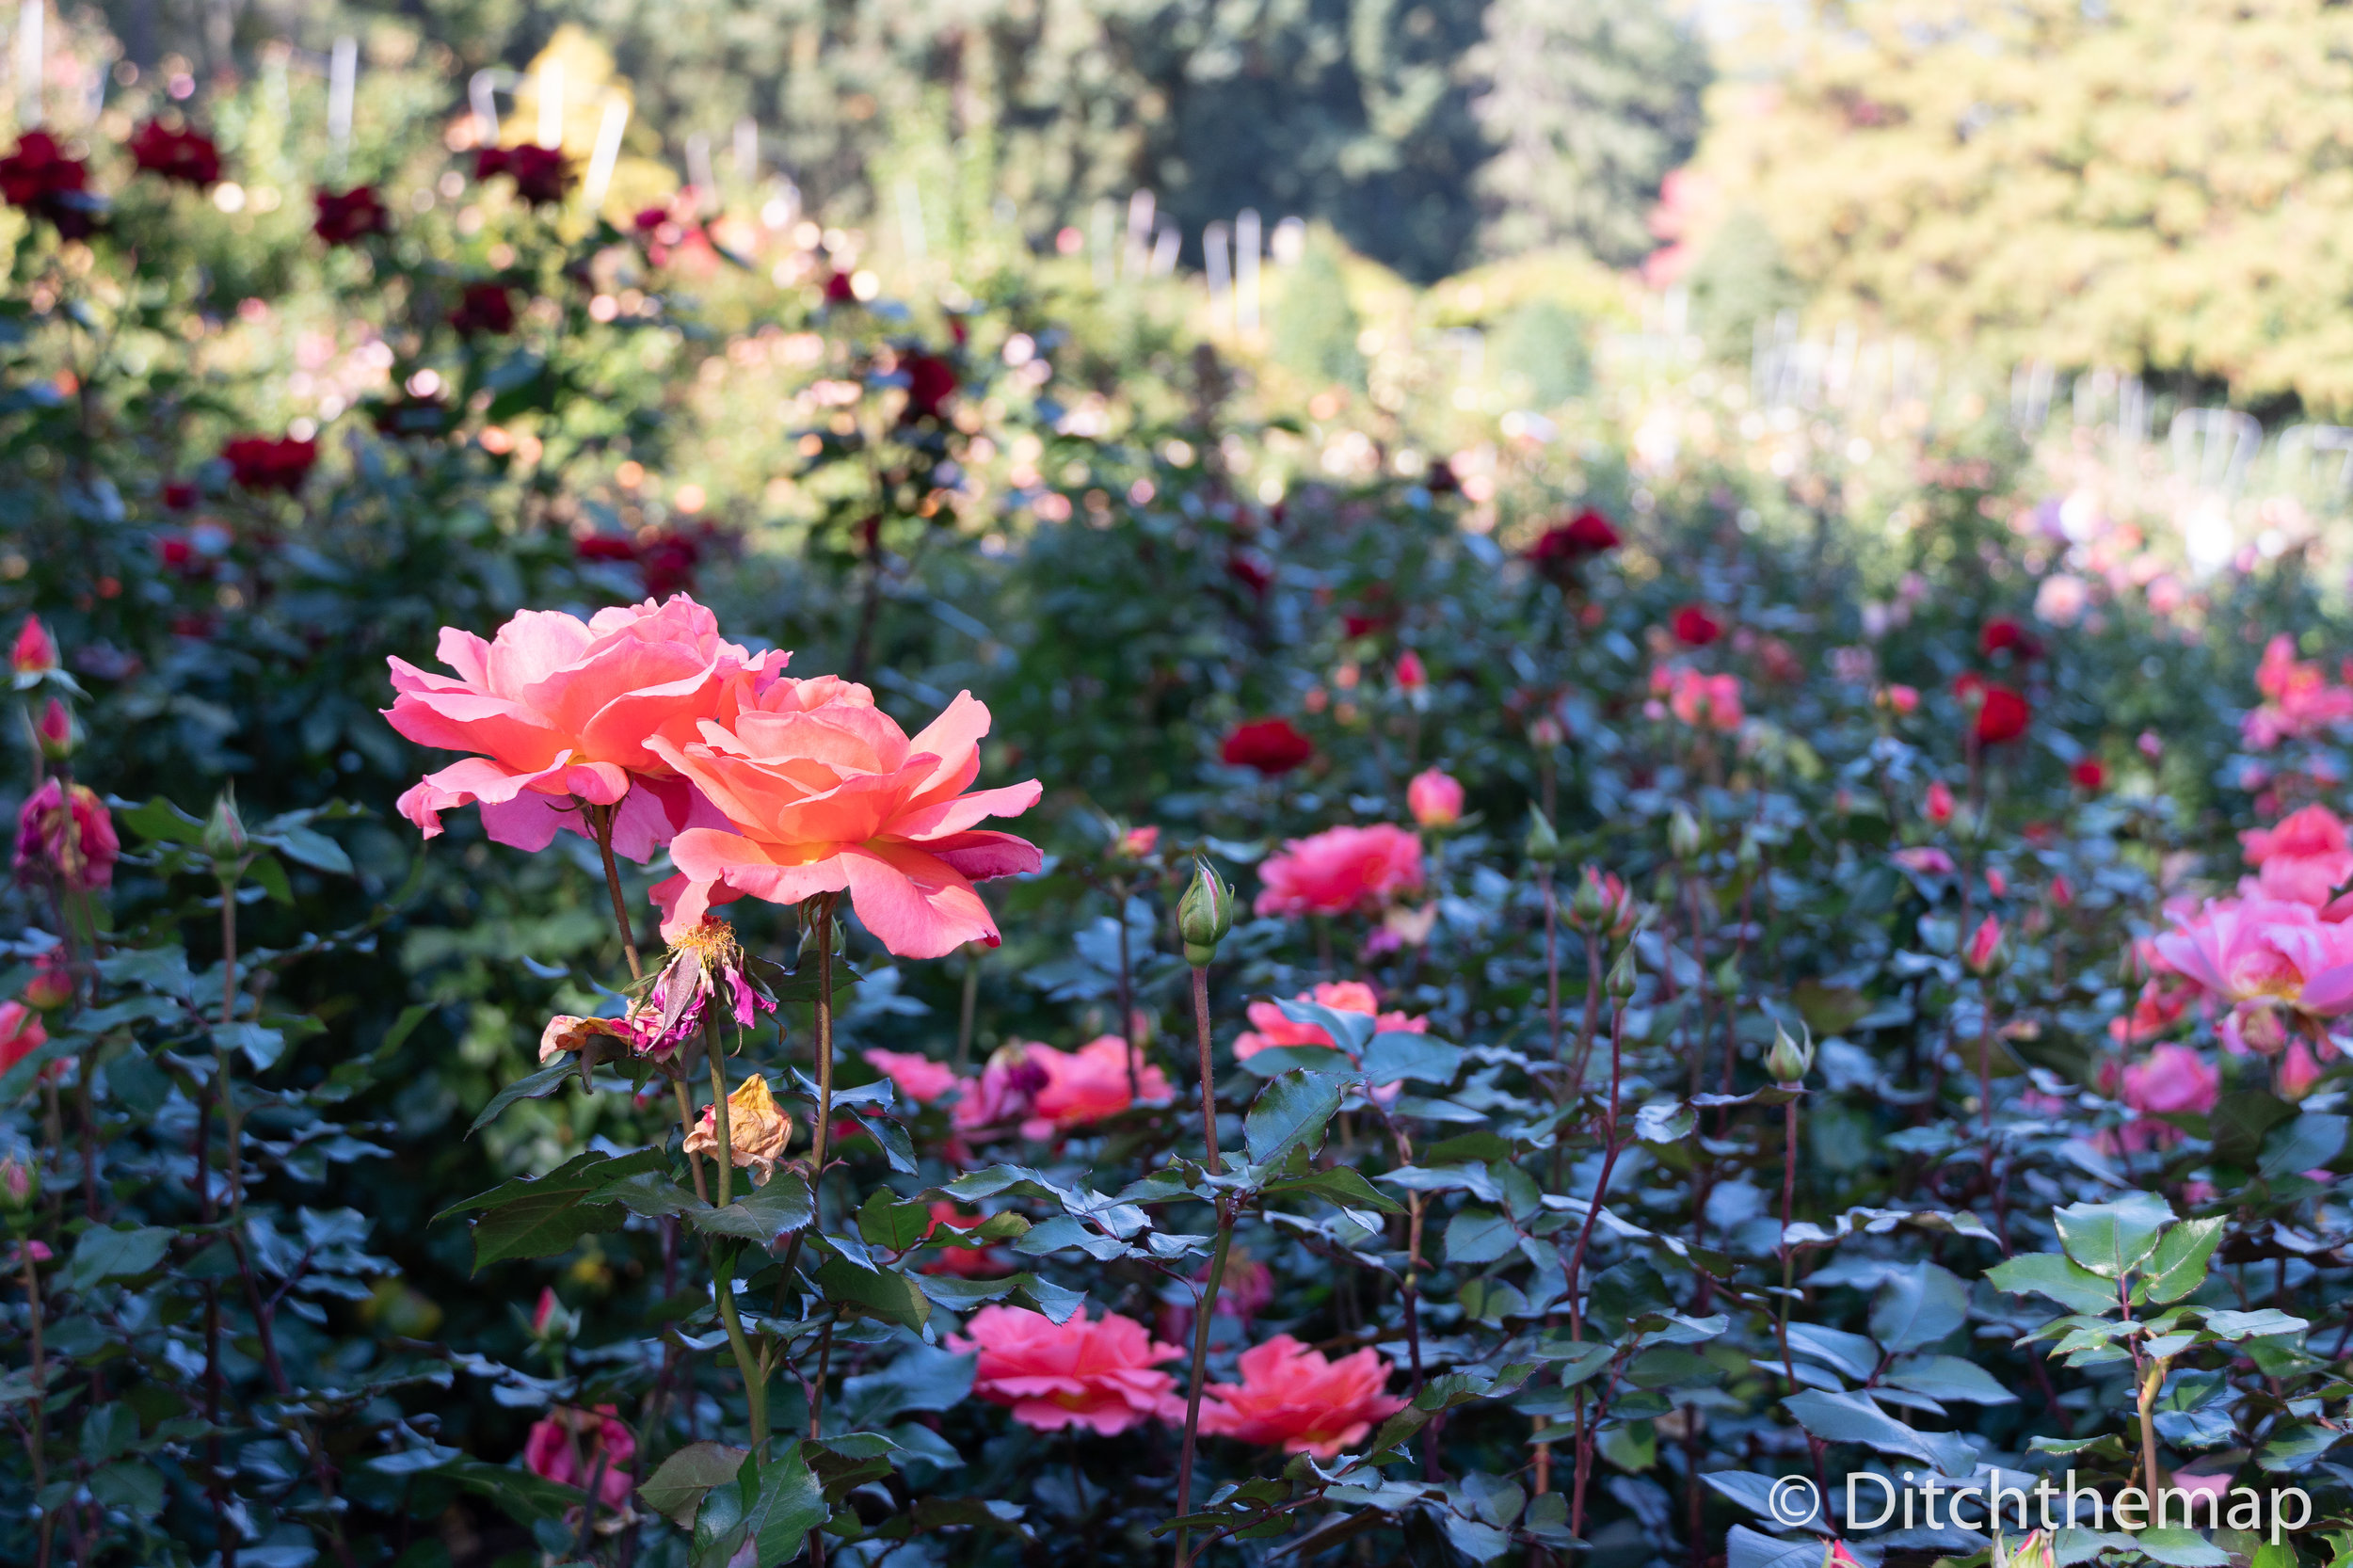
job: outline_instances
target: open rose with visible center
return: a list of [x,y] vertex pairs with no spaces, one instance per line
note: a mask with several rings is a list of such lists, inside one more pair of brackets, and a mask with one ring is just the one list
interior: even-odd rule
[[1288,840],[1279,854],[1269,856],[1259,870],[1263,887],[1253,906],[1259,915],[1374,913],[1401,893],[1417,892],[1423,885],[1422,850],[1417,836],[1398,825],[1383,824],[1366,826],[1341,825],[1304,839]]
[[390,660],[397,700],[384,714],[397,731],[421,744],[478,754],[429,775],[400,797],[396,808],[429,839],[441,832],[440,812],[479,802],[487,833],[496,841],[533,851],[546,847],[559,829],[595,836],[581,807],[612,808],[615,853],[643,863],[691,823],[719,824],[722,819],[650,744],[658,741],[692,739],[700,721],[725,721],[781,670],[790,655],[776,650],[755,655],[720,638],[712,613],[682,594],[664,602],[604,609],[585,622],[561,611],[520,611],[489,641],[454,628],[442,629],[438,654],[457,675],[429,674],[397,658]]
[[1042,787],[1035,780],[966,793],[980,770],[979,744],[990,727],[989,710],[966,691],[912,741],[875,703],[870,689],[831,676],[804,680],[780,677],[729,717],[706,718],[685,735],[667,726],[645,743],[653,755],[696,786],[726,819],[725,826],[692,826],[677,835],[670,851],[680,873],[653,888],[667,930],[696,920],[712,905],[749,895],[777,904],[843,890],[869,931],[897,956],[941,957],[968,941],[998,945],[999,932],[973,882],[1039,870],[1039,849],[1013,834],[976,828],[984,818],[1016,816],[1038,801]]
[[1091,1322],[1081,1311],[1059,1325],[1029,1309],[990,1304],[973,1315],[965,1334],[948,1336],[950,1349],[977,1355],[972,1392],[984,1400],[1010,1408],[1016,1421],[1046,1432],[1080,1425],[1108,1437],[1154,1417],[1181,1422],[1185,1406],[1175,1395],[1175,1376],[1156,1369],[1157,1364],[1183,1357],[1182,1347],[1152,1340],[1142,1322],[1113,1312]]
[[[1162,1069],[1143,1061],[1140,1050],[1114,1035],[1103,1035],[1068,1053],[1040,1044],[1028,1048],[1025,1061],[1044,1078],[1031,1097],[1030,1113],[1019,1128],[1026,1138],[1042,1140],[1104,1120],[1140,1103],[1167,1103],[1174,1094]],[[1137,1091],[1129,1090],[1131,1070]]]
[[1365,1437],[1374,1424],[1406,1406],[1407,1400],[1383,1392],[1392,1368],[1369,1347],[1335,1361],[1289,1336],[1278,1336],[1245,1352],[1238,1358],[1241,1383],[1211,1384],[1205,1391],[1200,1431],[1329,1460]]
[[2353,848],[2343,822],[2325,806],[2314,804],[2296,811],[2272,827],[2249,829],[2239,833],[2247,861],[2258,869],[2254,889],[2266,899],[2305,904],[2317,907],[2328,904],[2336,889],[2353,877]]
[[527,1469],[545,1480],[585,1492],[594,1478],[597,1499],[607,1509],[625,1509],[635,1483],[629,1465],[635,1453],[634,1438],[609,1403],[591,1411],[560,1408],[532,1426],[525,1440],[524,1463]]

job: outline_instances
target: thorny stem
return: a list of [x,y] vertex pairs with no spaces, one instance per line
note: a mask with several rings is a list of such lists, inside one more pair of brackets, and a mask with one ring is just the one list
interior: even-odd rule
[[825,893],[819,898],[818,930],[819,992],[814,1010],[814,1045],[819,1093],[812,1147],[811,1190],[813,1205],[826,1167],[830,1144],[831,1093],[833,1071],[833,974],[832,964],[835,905],[839,894]]
[[[43,1304],[32,1245],[28,1238],[19,1240],[18,1246],[28,1305],[31,1389],[31,1435],[29,1450],[36,1496],[45,1488],[46,1394],[45,1359],[43,1337]],[[37,1549],[36,1568],[49,1568],[54,1528],[53,1512],[43,1508]]]
[[[1539,878],[1544,913],[1548,1035],[1551,1060],[1558,1066],[1561,1060],[1561,1020],[1558,939],[1558,914],[1551,866],[1547,863],[1540,870]],[[1562,1094],[1570,1093],[1582,1085],[1563,1085]]]
[[585,809],[600,856],[616,931],[633,981],[643,980],[642,962],[634,940],[619,871],[612,845],[615,807],[591,805]]
[[1193,1004],[1196,1018],[1201,1101],[1205,1128],[1206,1167],[1211,1176],[1223,1175],[1218,1146],[1212,1064],[1212,1045],[1207,967],[1195,966],[1192,969]]
[[[1180,1518],[1191,1512],[1191,1494],[1201,1402],[1206,1375],[1212,1319],[1221,1289],[1237,1214],[1233,1204],[1221,1196],[1218,1205],[1217,1237],[1204,1290],[1196,1307],[1193,1366],[1179,1463],[1176,1511]],[[1187,1568],[1193,1559],[1188,1528],[1179,1525],[1175,1554],[1176,1568]],[[1205,971],[1195,968],[1196,978]]]
[[1777,1336],[1784,1377],[1793,1394],[1796,1390],[1787,1336],[1789,1304],[1793,1288],[1795,1250],[1788,1234],[1792,1222],[1799,1125],[1798,1100],[1794,1097],[1785,1104],[1784,1176],[1781,1210],[1782,1225],[1781,1254],[1783,1283],[1777,1317]]
[[[1611,1023],[1611,1079],[1604,1127],[1604,1160],[1574,1250],[1564,1266],[1565,1296],[1571,1312],[1572,1342],[1582,1342],[1583,1309],[1577,1293],[1578,1275],[1599,1214],[1605,1203],[1617,1159],[1623,1148],[1618,1137],[1619,1106],[1623,1079],[1623,1047],[1625,1016],[1624,1006],[1615,1006]],[[1584,1483],[1590,1469],[1592,1437],[1581,1384],[1577,1399],[1574,1447],[1577,1458],[1572,1497],[1570,1533],[1581,1536],[1583,1521]]]
[[[690,1095],[682,1079],[673,1079],[673,1089],[682,1132],[690,1138],[693,1133],[696,1120]],[[700,1157],[689,1151],[686,1156],[696,1197],[707,1204],[710,1199]]]
[[[712,1249],[714,1298],[735,1361],[744,1383],[753,1448],[760,1451],[768,1437],[765,1382],[744,1333],[734,1296],[735,1247],[716,1244]],[[706,1008],[704,1022],[706,1053],[709,1059],[713,1098],[712,1119],[718,1146],[716,1160],[717,1205],[725,1208],[731,1200],[733,1160],[724,1052],[720,1037],[716,1008]]]

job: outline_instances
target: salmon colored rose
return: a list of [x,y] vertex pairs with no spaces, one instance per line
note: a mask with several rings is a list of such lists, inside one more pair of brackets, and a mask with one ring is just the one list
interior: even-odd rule
[[901,1094],[920,1104],[931,1104],[958,1085],[957,1076],[951,1066],[920,1054],[869,1048],[863,1052],[866,1061],[888,1078]]
[[965,1335],[949,1336],[947,1343],[958,1352],[978,1352],[972,1392],[987,1401],[1010,1408],[1016,1421],[1047,1432],[1080,1425],[1108,1437],[1153,1417],[1181,1422],[1185,1408],[1174,1393],[1176,1378],[1154,1368],[1186,1353],[1180,1347],[1153,1340],[1140,1321],[1112,1312],[1092,1322],[1081,1312],[1058,1325],[1032,1310],[991,1304],[975,1313]]
[[[1329,1032],[1319,1025],[1291,1020],[1274,1001],[1251,1002],[1247,1010],[1253,1028],[1237,1035],[1233,1050],[1237,1060],[1246,1060],[1265,1049],[1292,1047],[1338,1048]],[[1300,993],[1295,1000],[1315,1002],[1337,1011],[1375,1016],[1377,1032],[1427,1032],[1428,1021],[1398,1012],[1381,1013],[1377,994],[1369,984],[1353,981],[1318,984],[1311,991]]]
[[1385,824],[1367,826],[1343,825],[1285,844],[1282,852],[1269,857],[1260,870],[1262,888],[1254,906],[1258,915],[1375,913],[1400,893],[1419,891],[1423,882],[1422,851],[1418,837],[1398,825]]
[[778,650],[755,655],[721,638],[713,614],[681,594],[663,603],[607,608],[584,622],[562,611],[520,611],[489,642],[454,628],[442,629],[438,652],[456,677],[424,672],[397,658],[389,660],[397,700],[384,714],[397,731],[423,745],[478,754],[426,776],[400,797],[396,808],[429,839],[440,834],[440,812],[478,802],[489,838],[527,851],[546,848],[559,829],[591,836],[582,806],[616,808],[612,837],[616,853],[643,863],[686,826],[724,822],[650,744],[693,741],[699,722],[727,722],[781,671],[790,655]]
[[48,1034],[40,1017],[21,1001],[0,1002],[0,1073],[6,1073],[47,1042]]
[[1461,782],[1434,766],[1415,776],[1407,788],[1407,805],[1417,824],[1426,828],[1451,826],[1461,819],[1465,803],[1465,791]]
[[1328,1460],[1364,1439],[1374,1424],[1404,1407],[1408,1400],[1383,1392],[1392,1368],[1369,1347],[1335,1362],[1289,1336],[1278,1336],[1241,1354],[1239,1384],[1210,1384],[1205,1391],[1199,1430],[1292,1453],[1307,1452]]
[[727,820],[726,827],[691,826],[670,847],[679,874],[653,888],[667,931],[698,920],[712,905],[746,896],[787,905],[820,893],[845,891],[868,930],[897,956],[935,959],[971,940],[998,946],[1000,934],[973,882],[1039,870],[1040,851],[1016,835],[974,826],[987,817],[1018,815],[1040,798],[1036,780],[966,793],[980,771],[979,743],[991,725],[987,708],[966,692],[912,741],[880,708],[868,688],[829,676],[809,680],[777,679],[731,718],[703,722],[698,736],[654,735],[646,743],[657,757],[695,784]]
[[2247,861],[2257,868],[2256,889],[2264,898],[2320,906],[2328,904],[2334,891],[2353,876],[2353,848],[2343,822],[2326,806],[2314,804],[2295,811],[2270,829],[2255,828],[2239,833]]
[[1040,1140],[1099,1122],[1141,1103],[1166,1103],[1174,1095],[1162,1069],[1137,1060],[1134,1064],[1138,1094],[1130,1095],[1130,1054],[1133,1048],[1115,1035],[1103,1035],[1070,1053],[1042,1045],[1030,1046],[1024,1059],[1030,1067],[1045,1076],[1042,1085],[1035,1090],[1020,1129],[1024,1137]]

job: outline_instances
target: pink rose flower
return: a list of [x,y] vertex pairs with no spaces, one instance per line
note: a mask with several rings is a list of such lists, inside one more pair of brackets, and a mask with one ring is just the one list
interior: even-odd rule
[[[1032,1097],[1029,1115],[1019,1129],[1026,1138],[1042,1140],[1104,1120],[1140,1103],[1165,1103],[1174,1097],[1172,1088],[1160,1068],[1142,1062],[1140,1052],[1115,1035],[1102,1035],[1071,1053],[1042,1045],[1030,1047],[1026,1060],[1044,1074],[1044,1081]],[[1136,1054],[1135,1078],[1140,1096],[1130,1095],[1130,1052]]]
[[478,754],[426,776],[400,797],[396,808],[429,839],[440,834],[440,812],[478,802],[489,838],[528,851],[545,848],[559,829],[589,834],[581,804],[616,808],[614,850],[642,864],[689,824],[715,824],[723,821],[651,744],[694,740],[702,721],[730,722],[740,705],[778,676],[790,655],[774,651],[755,656],[719,637],[715,616],[680,594],[666,601],[604,609],[585,622],[560,611],[520,611],[489,642],[454,628],[442,629],[438,652],[456,678],[424,672],[397,658],[389,660],[397,699],[384,714],[396,731],[424,745]]
[[1993,968],[2000,954],[2003,934],[1998,919],[1989,914],[1971,936],[1964,950],[1964,962],[1975,974],[1985,975]]
[[[47,1042],[48,1037],[45,1026],[39,1015],[18,1000],[0,1002],[0,1074],[5,1074]],[[62,1068],[63,1062],[52,1064],[52,1068]]]
[[56,645],[38,616],[27,616],[11,648],[11,666],[14,674],[21,677],[37,677],[48,674],[58,667],[59,659]]
[[1140,1321],[1112,1312],[1092,1322],[1080,1311],[1058,1326],[1037,1312],[991,1304],[973,1315],[964,1335],[948,1336],[951,1349],[978,1354],[972,1392],[984,1400],[1010,1408],[1016,1420],[1035,1430],[1049,1432],[1079,1425],[1109,1437],[1152,1417],[1182,1421],[1185,1407],[1174,1395],[1175,1378],[1154,1365],[1184,1356],[1183,1348],[1153,1340]]
[[[1274,1001],[1256,1001],[1246,1009],[1254,1029],[1239,1033],[1234,1046],[1236,1060],[1246,1060],[1265,1049],[1287,1047],[1339,1048],[1329,1032],[1320,1025],[1291,1021]],[[1427,1032],[1428,1021],[1398,1012],[1380,1013],[1377,994],[1371,986],[1358,981],[1318,984],[1311,991],[1301,993],[1293,1000],[1319,1003],[1335,1011],[1376,1016],[1378,1032]]]
[[1673,672],[1669,706],[1677,720],[1688,726],[1727,732],[1737,730],[1744,720],[1739,679],[1732,674],[1705,675],[1688,667],[1679,667]]
[[2155,1046],[2147,1057],[2121,1069],[2120,1097],[2128,1108],[2142,1113],[2204,1113],[2212,1112],[2218,1095],[2219,1072],[2189,1046],[2169,1043]]
[[1156,851],[1160,830],[1156,824],[1144,824],[1128,829],[1122,836],[1117,846],[1117,853],[1124,857],[1138,859],[1148,857]]
[[1449,827],[1460,820],[1465,803],[1465,790],[1460,782],[1441,770],[1433,767],[1415,776],[1408,785],[1407,801],[1410,812],[1417,824],[1426,828]]
[[2353,876],[2353,847],[2343,822],[2325,806],[2315,804],[2296,811],[2269,829],[2252,828],[2239,834],[2248,863],[2258,868],[2257,889],[2266,899],[2321,906],[2328,904],[2334,890]]
[[1936,825],[1944,825],[1951,821],[1955,810],[1955,799],[1949,787],[1942,778],[1931,782],[1925,794],[1923,811],[1928,821]]
[[618,1509],[626,1505],[633,1488],[633,1478],[628,1466],[634,1454],[634,1439],[612,1404],[604,1404],[594,1413],[561,1408],[532,1426],[525,1440],[524,1464],[533,1474],[563,1485],[585,1491],[593,1475],[597,1480],[597,1496],[602,1507]]
[[1364,826],[1344,825],[1286,843],[1282,853],[1269,857],[1260,870],[1262,888],[1253,906],[1258,915],[1373,913],[1400,893],[1419,891],[1423,881],[1421,844],[1417,835],[1391,824]]
[[2309,736],[2353,718],[2353,688],[2332,683],[2318,662],[2299,662],[2294,658],[2295,643],[2287,633],[2278,634],[2268,643],[2255,680],[2265,700],[2242,720],[2242,738],[2253,749],[2267,749],[2286,739]]
[[1048,1080],[1044,1064],[1031,1061],[1031,1053],[1047,1048],[1015,1041],[994,1051],[978,1078],[968,1081],[951,1120],[958,1130],[981,1131],[1004,1128],[1030,1118],[1034,1096]]
[[785,905],[820,893],[847,891],[860,920],[890,952],[904,957],[934,959],[971,940],[998,946],[999,930],[973,886],[976,880],[1035,872],[1043,862],[1037,847],[1012,834],[975,828],[986,817],[1017,815],[1038,801],[1037,781],[967,793],[980,770],[979,744],[991,724],[987,708],[966,692],[912,741],[880,708],[868,688],[829,676],[807,680],[780,678],[746,700],[733,718],[702,723],[698,739],[652,738],[647,743],[657,757],[693,782],[727,820],[726,827],[688,826],[670,845],[679,874],[653,888],[667,931],[692,922],[712,905],[747,895]]
[[1948,853],[1935,846],[1913,846],[1893,852],[1891,858],[1905,869],[1920,875],[1949,875],[1955,872],[1957,866]]
[[2322,920],[2310,904],[2253,898],[2210,900],[2200,912],[2152,941],[2153,962],[2162,969],[2179,974],[2228,1007],[2266,1000],[2313,1016],[2333,1016],[2353,1008],[2353,927]]
[[1404,1407],[1408,1400],[1383,1392],[1392,1368],[1369,1347],[1335,1362],[1289,1336],[1279,1336],[1241,1353],[1240,1384],[1213,1384],[1206,1389],[1199,1430],[1262,1446],[1280,1446],[1287,1453],[1309,1452],[1327,1461],[1364,1438],[1374,1424]]
[[107,808],[96,793],[84,785],[64,786],[53,776],[26,799],[21,809],[12,868],[20,881],[55,879],[63,889],[86,892],[107,888],[121,848]]
[[2322,1076],[2322,1067],[2304,1040],[2299,1038],[2293,1041],[2280,1059],[2274,1073],[2274,1086],[2281,1097],[2291,1102],[2299,1101],[2311,1092]]
[[900,1093],[920,1104],[932,1104],[957,1085],[958,1079],[952,1066],[920,1054],[869,1048],[863,1052],[866,1061],[891,1080]]

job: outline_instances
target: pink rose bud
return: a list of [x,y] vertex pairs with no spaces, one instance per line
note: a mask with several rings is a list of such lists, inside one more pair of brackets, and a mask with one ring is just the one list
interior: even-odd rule
[[23,1209],[29,1207],[37,1194],[37,1176],[29,1160],[15,1154],[0,1157],[0,1204],[11,1209]]
[[1558,719],[1549,714],[1538,716],[1529,726],[1529,732],[1531,744],[1541,748],[1550,748],[1561,744],[1565,738],[1564,730]]
[[551,1288],[543,1288],[537,1302],[532,1320],[532,1331],[535,1336],[546,1336],[559,1311],[558,1299]]
[[1407,796],[1409,810],[1418,824],[1426,828],[1438,828],[1451,825],[1461,819],[1465,802],[1465,790],[1460,782],[1441,770],[1433,767],[1417,775],[1409,782]]
[[2162,755],[2164,748],[2163,740],[2153,730],[2144,730],[2138,737],[2136,744],[2142,755],[2153,761],[2157,760]]
[[2061,908],[2073,907],[2075,901],[2075,890],[2071,880],[2063,874],[2055,877],[2051,886],[2051,898],[2054,904]]
[[1119,841],[1117,852],[1123,857],[1139,859],[1149,856],[1156,850],[1160,830],[1157,825],[1145,824],[1128,829]]
[[2277,1064],[2274,1080],[2276,1089],[2281,1097],[2291,1102],[2299,1101],[2311,1092],[2322,1075],[2322,1069],[2306,1043],[2298,1038],[2291,1044]]
[[1881,693],[1881,699],[1886,706],[1898,714],[1909,715],[1915,712],[1919,703],[1919,696],[1916,688],[1901,684],[1891,684]]
[[70,968],[59,952],[54,951],[43,955],[32,978],[26,983],[23,994],[24,1002],[38,1010],[47,1012],[64,1006],[73,996],[74,984]]
[[12,664],[16,675],[38,677],[56,670],[59,661],[56,646],[38,616],[28,616],[13,645]]
[[1989,915],[1970,936],[1965,952],[1965,962],[1972,972],[1981,976],[1990,973],[1998,962],[2003,936],[2002,927],[1997,918]]
[[1986,878],[1989,888],[1993,895],[1998,898],[2007,896],[2009,890],[2007,877],[1998,868],[1987,870]]
[[1924,813],[1929,822],[1940,826],[1949,823],[1955,811],[1955,802],[1951,790],[1941,778],[1932,782],[1926,792],[1923,807]]
[[76,734],[72,717],[61,699],[52,696],[34,726],[39,749],[45,760],[61,761],[70,759],[76,747]]
[[1426,688],[1429,682],[1428,674],[1423,663],[1415,651],[1408,649],[1401,655],[1396,666],[1395,680],[1399,688],[1409,693],[1417,692]]

